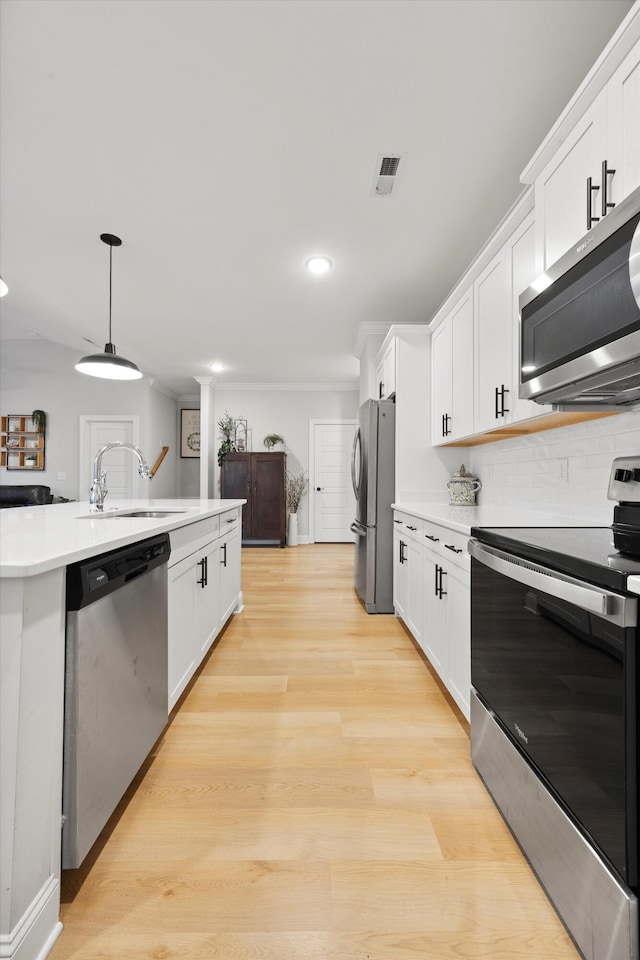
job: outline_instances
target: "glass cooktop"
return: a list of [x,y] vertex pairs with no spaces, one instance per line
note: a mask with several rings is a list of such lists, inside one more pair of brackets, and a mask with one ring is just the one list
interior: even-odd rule
[[609,527],[591,528],[587,527],[507,528],[482,528],[474,527],[471,531],[472,536],[487,544],[600,586],[625,591],[627,576],[640,574],[640,561],[620,554],[613,543],[613,530]]

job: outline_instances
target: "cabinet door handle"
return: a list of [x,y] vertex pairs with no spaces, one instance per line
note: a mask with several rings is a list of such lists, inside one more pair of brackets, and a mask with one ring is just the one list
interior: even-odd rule
[[404,547],[407,545],[403,541],[399,541],[399,560],[400,564],[405,563],[407,559],[404,554]]
[[505,394],[510,392],[503,384],[501,388],[501,416],[504,417],[507,412],[511,412],[508,410],[510,409],[505,407]]
[[379,383],[379,399],[382,399],[384,395],[384,384],[381,380]]
[[221,561],[222,565],[226,568],[227,564],[227,544],[226,542],[222,544],[223,558]]
[[593,207],[593,199],[592,194],[600,189],[598,185],[593,185],[591,176],[587,180],[587,230],[590,230],[593,224],[599,221],[600,218],[593,215],[592,211]]
[[447,436],[451,434],[451,430],[450,426],[451,416],[447,414],[445,414],[445,420],[446,434]]
[[201,568],[201,578],[196,581],[203,589],[206,585],[206,556],[200,560],[196,562]]
[[441,431],[443,437],[446,436],[446,419],[445,421],[446,415],[442,413],[442,419],[441,417],[442,422]]
[[606,216],[609,210],[615,208],[615,203],[608,200],[608,177],[612,176],[616,173],[615,169],[608,168],[606,159],[602,163],[602,207],[601,209],[602,217]]
[[440,565],[436,565],[435,570],[435,595],[440,599],[447,594],[447,591],[443,590],[442,579],[446,572]]

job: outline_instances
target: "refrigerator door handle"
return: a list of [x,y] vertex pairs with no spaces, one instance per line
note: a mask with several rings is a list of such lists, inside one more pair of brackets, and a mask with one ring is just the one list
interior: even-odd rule
[[360,476],[356,476],[356,461],[358,450],[360,454],[359,458],[359,473],[361,474],[362,465],[361,460],[361,443],[360,430],[358,426],[354,434],[351,461],[351,477],[354,494],[357,501],[359,497]]
[[350,531],[359,536],[366,536],[367,530],[365,526],[361,524],[357,521],[354,521],[350,526]]

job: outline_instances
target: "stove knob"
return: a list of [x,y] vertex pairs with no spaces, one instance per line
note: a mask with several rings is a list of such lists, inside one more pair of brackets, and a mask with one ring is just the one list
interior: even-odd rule
[[628,469],[616,469],[614,477],[615,481],[626,483],[634,478],[633,474],[634,472]]

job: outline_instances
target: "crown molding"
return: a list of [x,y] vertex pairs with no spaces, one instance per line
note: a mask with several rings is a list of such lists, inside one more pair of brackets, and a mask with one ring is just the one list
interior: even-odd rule
[[368,336],[375,335],[385,337],[393,323],[367,321],[363,321],[358,324],[358,330],[353,350],[353,354],[360,359]]
[[220,391],[258,391],[265,392],[272,391],[317,392],[359,391],[359,385],[356,381],[344,383],[329,383],[325,382],[311,383],[262,383],[250,382],[246,383],[232,382],[224,384],[218,383],[216,389]]

